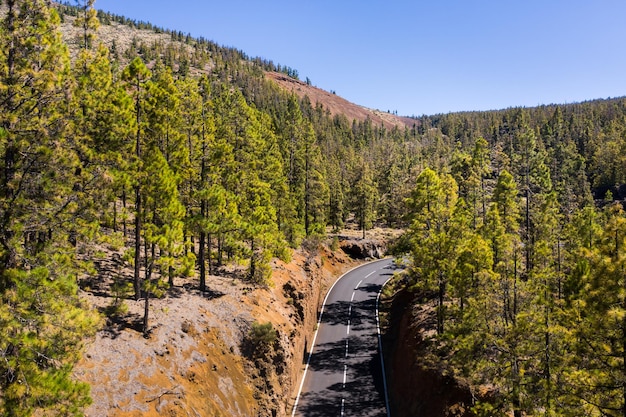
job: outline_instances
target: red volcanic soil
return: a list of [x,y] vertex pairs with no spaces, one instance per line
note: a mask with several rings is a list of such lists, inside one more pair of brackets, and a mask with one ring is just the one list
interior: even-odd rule
[[407,117],[400,117],[389,113],[371,109],[352,103],[345,99],[339,96],[290,77],[282,73],[274,72],[267,72],[266,77],[276,82],[280,87],[293,92],[300,97],[308,96],[313,106],[319,103],[334,116],[338,114],[343,114],[350,120],[365,121],[368,117],[374,125],[384,125],[388,129],[398,126],[402,130],[405,126],[411,128],[417,121]]

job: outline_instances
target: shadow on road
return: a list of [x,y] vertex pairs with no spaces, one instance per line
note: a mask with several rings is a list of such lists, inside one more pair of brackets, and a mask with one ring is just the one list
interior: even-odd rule
[[[301,404],[298,408],[298,415],[310,417],[342,416],[342,401],[345,416],[386,416],[383,382],[376,327],[376,298],[381,286],[370,284],[359,287],[358,291],[364,291],[371,295],[365,300],[357,302],[339,301],[326,306],[322,318],[323,326],[337,326],[337,340],[316,345],[310,358],[309,367],[310,371],[335,376],[335,380],[342,380],[344,367],[347,365],[346,384],[336,383],[316,392],[309,392],[302,395]],[[350,333],[345,332],[348,316],[350,317]],[[346,358],[346,340],[348,344],[348,354]]]

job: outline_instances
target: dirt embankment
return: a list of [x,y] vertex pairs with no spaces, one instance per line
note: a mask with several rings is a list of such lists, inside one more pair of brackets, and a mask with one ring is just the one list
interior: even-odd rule
[[[146,339],[141,334],[144,300],[135,301],[126,294],[123,302],[125,307],[115,315],[108,315],[103,326],[94,339],[87,342],[84,357],[75,369],[75,377],[91,385],[93,403],[86,411],[87,416],[284,416],[290,413],[295,391],[303,368],[304,354],[310,347],[320,305],[326,291],[339,275],[363,261],[353,259],[338,246],[331,250],[331,239],[326,242],[317,242],[295,252],[291,262],[273,261],[273,284],[266,288],[254,287],[243,281],[236,271],[226,271],[225,276],[211,276],[207,283],[210,291],[200,293],[197,279],[177,279],[163,298],[150,300],[150,335]],[[99,249],[101,260],[96,263],[98,273],[81,281],[81,296],[87,305],[104,313],[115,301],[114,282],[131,282],[133,272],[122,259],[121,251]],[[268,323],[276,330],[277,337],[264,361],[246,358],[245,341],[253,323]],[[90,258],[97,255],[88,251],[83,256]]]
[[395,417],[471,417],[470,409],[472,402],[472,395],[468,387],[458,382],[435,364],[423,359],[433,355],[428,353],[428,335],[432,335],[436,326],[436,316],[431,305],[414,305],[413,300],[414,294],[406,290],[400,290],[389,303],[389,327],[384,339],[387,374],[392,414]]

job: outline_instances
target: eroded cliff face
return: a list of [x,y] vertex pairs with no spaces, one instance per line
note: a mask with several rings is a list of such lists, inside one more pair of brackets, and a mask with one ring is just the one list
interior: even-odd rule
[[277,263],[275,267],[273,293],[276,301],[267,306],[268,310],[258,321],[268,319],[275,323],[278,338],[265,358],[251,360],[249,371],[255,386],[255,396],[259,405],[258,416],[288,416],[291,412],[306,359],[306,354],[310,349],[318,318],[318,313],[327,290],[342,273],[357,265],[358,261],[353,260],[340,251],[333,251],[323,245],[312,250],[299,252],[289,264]]
[[[341,274],[367,260],[384,257],[387,247],[388,238],[361,239],[357,237],[346,237],[338,239],[339,244],[335,251],[331,249],[332,239],[322,244],[304,244],[302,250],[297,253],[293,261],[288,264],[278,262],[274,268],[274,294],[280,294],[277,305],[272,305],[273,309],[280,310],[280,305],[286,306],[286,314],[282,313],[282,319],[288,319],[278,331],[278,338],[267,360],[261,362],[256,360],[251,371],[255,376],[257,397],[261,406],[261,415],[278,416],[290,415],[313,338],[322,302],[328,290]],[[280,321],[280,316],[274,319]]]
[[389,326],[384,339],[388,385],[391,405],[391,414],[395,417],[442,417],[459,416],[468,417],[472,416],[469,410],[473,401],[469,388],[453,378],[445,374],[444,370],[424,359],[428,354],[428,346],[427,335],[432,333],[436,327],[436,318],[433,308],[427,305],[414,306],[412,293],[405,289],[396,294],[391,303],[389,314]]

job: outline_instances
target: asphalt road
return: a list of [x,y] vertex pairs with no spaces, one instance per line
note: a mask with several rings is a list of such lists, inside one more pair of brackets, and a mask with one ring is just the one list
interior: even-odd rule
[[393,274],[393,262],[390,258],[363,265],[343,275],[329,291],[320,315],[320,322],[308,358],[300,390],[293,409],[292,416],[315,417],[334,416],[387,417],[385,385],[379,350],[379,343],[377,313],[377,299],[382,286]]

